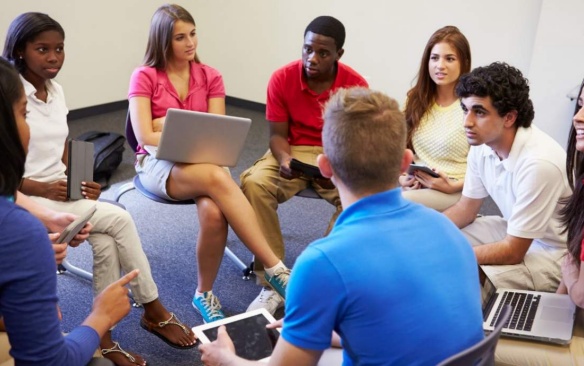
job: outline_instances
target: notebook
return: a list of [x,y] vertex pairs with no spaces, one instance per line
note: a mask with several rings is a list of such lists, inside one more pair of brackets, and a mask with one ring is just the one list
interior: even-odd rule
[[94,144],[90,142],[75,140],[69,140],[68,143],[67,180],[67,197],[72,200],[84,199],[81,189],[81,182],[93,182],[94,154]]
[[160,141],[158,147],[148,145],[143,148],[158,159],[182,163],[208,163],[221,166],[232,167],[236,165],[244,146],[251,123],[250,118],[245,118],[176,109],[170,108],[167,113]]
[[503,305],[510,304],[513,308],[511,317],[502,330],[502,336],[533,340],[554,344],[567,345],[571,341],[576,312],[576,307],[568,295],[535,291],[519,290],[496,288],[487,276],[483,291],[483,328],[486,333],[492,331]]

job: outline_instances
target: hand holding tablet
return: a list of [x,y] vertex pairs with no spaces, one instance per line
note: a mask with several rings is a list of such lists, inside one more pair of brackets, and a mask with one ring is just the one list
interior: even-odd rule
[[264,361],[268,360],[273,351],[280,334],[280,329],[269,329],[265,326],[276,321],[264,308],[255,310],[237,315],[213,322],[194,327],[192,329],[196,337],[204,344],[210,343],[217,340],[218,330],[221,325],[225,326],[226,330],[234,345],[236,355],[245,359]]
[[428,174],[434,178],[438,178],[439,176],[440,175],[427,166],[419,164],[412,163],[409,168],[408,170],[408,174],[413,175],[415,171],[421,171]]
[[56,242],[57,244],[62,243],[68,243],[78,234],[93,215],[96,210],[95,204],[87,211],[81,215],[67,226],[60,235]]

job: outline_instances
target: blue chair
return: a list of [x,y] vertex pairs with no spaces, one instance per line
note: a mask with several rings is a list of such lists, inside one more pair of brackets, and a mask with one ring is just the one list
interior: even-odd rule
[[480,366],[495,365],[495,349],[503,328],[507,323],[511,315],[512,311],[511,305],[505,305],[502,309],[499,317],[496,322],[494,330],[486,337],[478,343],[467,349],[441,362],[438,366]]
[[[195,201],[191,199],[190,200],[174,201],[162,198],[148,191],[143,185],[140,180],[139,175],[136,175],[131,182],[122,185],[117,191],[114,198],[117,203],[123,195],[128,192],[135,189],[145,197],[156,202],[165,204],[176,205],[188,205],[195,204]],[[225,247],[224,255],[228,257],[237,267],[242,273],[242,278],[245,280],[249,280],[253,268],[252,265],[246,265],[227,247]],[[126,138],[129,145],[134,152],[137,152],[138,142],[132,127],[129,110],[128,112],[125,127]]]

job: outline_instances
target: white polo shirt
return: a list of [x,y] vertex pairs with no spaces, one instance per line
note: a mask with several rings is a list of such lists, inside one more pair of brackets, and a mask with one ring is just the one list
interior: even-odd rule
[[565,168],[566,154],[563,148],[554,140],[536,127],[518,128],[508,159],[500,160],[493,150],[485,144],[471,147],[468,157],[466,177],[462,194],[467,197],[479,200],[490,195],[500,210],[507,223],[507,234],[518,237],[534,239],[534,243],[539,243],[558,248],[566,248],[566,234],[561,234],[562,228],[559,212],[563,205],[558,201],[571,195]]
[[36,90],[32,84],[27,81],[21,75],[28,103],[26,120],[30,128],[30,139],[25,167],[24,177],[41,182],[49,182],[66,179],[66,167],[62,160],[65,144],[68,134],[67,116],[68,112],[62,87],[54,81],[50,80],[46,83],[48,94],[46,103],[40,100],[35,96]]

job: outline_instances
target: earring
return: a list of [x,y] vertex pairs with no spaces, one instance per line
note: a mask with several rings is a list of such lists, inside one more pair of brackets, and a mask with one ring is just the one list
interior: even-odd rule
[[19,59],[21,59],[22,61],[23,58],[21,54],[19,57]]

